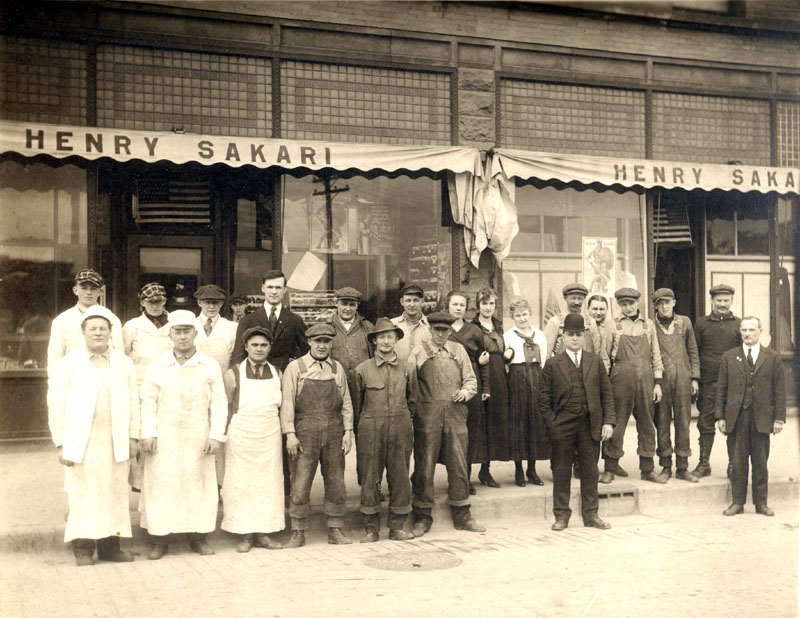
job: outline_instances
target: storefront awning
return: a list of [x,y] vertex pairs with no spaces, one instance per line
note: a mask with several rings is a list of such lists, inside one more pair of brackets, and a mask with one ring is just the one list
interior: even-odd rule
[[490,173],[492,178],[503,174],[506,178],[537,179],[542,181],[555,180],[565,183],[596,184],[611,186],[673,189],[678,188],[688,190],[699,189],[708,191],[718,189],[726,191],[735,190],[743,192],[756,191],[761,193],[800,194],[800,169],[695,163],[616,158],[515,150],[499,148],[493,154]]
[[357,144],[281,139],[266,139],[90,127],[0,121],[0,154],[12,152],[25,156],[47,155],[58,158],[77,157],[89,160],[106,158],[122,162],[138,160],[150,163],[167,161],[178,164],[193,162],[205,165],[222,164],[234,167],[249,166],[264,168],[275,166],[287,169],[303,168],[313,170],[330,169],[341,171],[353,169],[362,171],[381,170],[388,172],[429,170],[435,172],[448,170],[457,173],[482,174],[479,150],[470,147],[448,146]]

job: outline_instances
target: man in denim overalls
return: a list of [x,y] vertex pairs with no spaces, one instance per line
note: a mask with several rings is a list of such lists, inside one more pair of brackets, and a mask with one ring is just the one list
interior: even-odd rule
[[307,354],[289,363],[284,374],[282,385],[283,399],[280,415],[282,431],[286,438],[286,448],[291,461],[291,494],[289,512],[291,518],[292,536],[284,548],[295,548],[305,545],[305,532],[309,510],[310,491],[318,463],[321,464],[325,493],[324,512],[327,517],[329,544],[348,544],[353,542],[340,531],[344,524],[345,492],[344,474],[345,456],[351,448],[353,439],[353,411],[345,372],[341,364],[329,357],[335,331],[329,324],[321,323],[312,326],[305,333],[311,349]]

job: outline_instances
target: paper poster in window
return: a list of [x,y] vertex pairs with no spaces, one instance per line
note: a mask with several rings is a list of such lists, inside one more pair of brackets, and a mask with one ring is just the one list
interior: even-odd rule
[[311,251],[318,253],[347,253],[349,249],[348,218],[349,208],[340,200],[332,199],[330,211],[331,231],[330,238],[328,234],[328,217],[326,196],[322,194],[313,196],[311,200],[310,247]]
[[589,295],[600,294],[608,298],[612,297],[616,289],[616,268],[617,238],[583,237],[583,281],[589,291]]

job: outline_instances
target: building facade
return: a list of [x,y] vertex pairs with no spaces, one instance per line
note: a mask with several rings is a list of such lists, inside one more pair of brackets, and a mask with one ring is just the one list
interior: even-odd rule
[[479,2],[161,2],[5,3],[0,24],[0,435],[9,439],[46,433],[46,349],[50,319],[73,304],[72,278],[80,268],[95,267],[107,280],[104,301],[124,321],[139,313],[136,291],[147,281],[163,282],[175,302],[206,282],[257,298],[264,271],[280,267],[290,278],[293,306],[311,321],[331,311],[331,290],[348,285],[364,291],[363,313],[369,318],[400,313],[399,289],[410,280],[422,284],[430,310],[454,287],[471,292],[487,284],[499,292],[504,315],[513,296],[530,300],[536,325],[563,306],[560,288],[575,279],[603,295],[627,284],[642,290],[647,308],[650,291],[663,285],[675,289],[679,312],[695,318],[709,311],[708,288],[723,281],[737,288],[733,312],[763,317],[769,344],[790,360],[795,347],[794,287],[800,176],[800,11],[790,4],[710,3],[704,12],[654,5],[646,9]]

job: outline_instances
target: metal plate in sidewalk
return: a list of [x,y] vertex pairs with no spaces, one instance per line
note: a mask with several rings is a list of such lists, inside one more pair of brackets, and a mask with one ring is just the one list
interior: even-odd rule
[[406,551],[385,554],[368,558],[364,562],[365,566],[381,570],[400,571],[425,571],[449,569],[460,565],[463,561],[452,553],[438,551],[424,552],[412,551]]

